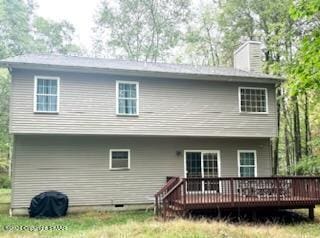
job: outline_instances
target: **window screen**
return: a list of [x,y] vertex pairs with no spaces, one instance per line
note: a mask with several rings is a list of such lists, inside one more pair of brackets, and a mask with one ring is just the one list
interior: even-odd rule
[[111,169],[125,169],[129,168],[129,158],[130,154],[129,150],[118,150],[120,151],[115,150],[111,150]]

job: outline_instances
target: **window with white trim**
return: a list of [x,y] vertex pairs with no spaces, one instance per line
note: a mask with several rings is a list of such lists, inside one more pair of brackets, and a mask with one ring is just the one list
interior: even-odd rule
[[239,98],[240,102],[239,104],[240,108],[240,112],[257,113],[266,113],[268,112],[267,97],[267,89],[265,88],[252,88],[240,87],[239,90]]
[[138,82],[122,81],[117,81],[117,114],[122,115],[138,115],[139,113],[139,86]]
[[119,149],[115,150],[110,150],[110,169],[130,169],[130,150],[126,149]]
[[59,102],[59,78],[57,77],[35,76],[35,83],[34,110],[35,112],[54,113],[58,112]]
[[238,151],[238,167],[239,165],[238,172],[240,177],[253,177],[257,176],[256,158],[256,151]]

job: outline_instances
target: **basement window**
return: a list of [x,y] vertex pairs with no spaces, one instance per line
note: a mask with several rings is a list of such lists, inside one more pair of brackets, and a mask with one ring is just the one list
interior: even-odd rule
[[110,169],[113,170],[117,170],[130,169],[130,150],[126,149],[114,149],[110,150]]
[[239,87],[239,110],[240,112],[251,113],[268,113],[268,106],[267,89],[265,88],[245,87]]

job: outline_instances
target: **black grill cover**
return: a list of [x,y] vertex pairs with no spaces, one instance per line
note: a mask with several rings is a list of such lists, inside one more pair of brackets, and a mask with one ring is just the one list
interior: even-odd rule
[[29,209],[29,216],[38,218],[57,217],[65,216],[67,212],[68,206],[68,197],[64,194],[60,192],[54,191],[48,191],[40,194],[34,197],[31,201]]

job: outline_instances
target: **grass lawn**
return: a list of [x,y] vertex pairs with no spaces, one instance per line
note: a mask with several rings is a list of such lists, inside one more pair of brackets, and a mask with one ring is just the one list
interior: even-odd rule
[[[167,222],[157,221],[153,216],[152,211],[116,212],[93,212],[82,214],[68,215],[67,217],[58,219],[31,219],[27,217],[9,217],[8,212],[9,205],[10,191],[2,189],[0,192],[0,238],[13,237],[84,237],[88,238],[105,237],[183,237],[192,237],[196,238],[207,237],[279,237],[284,238],[307,237],[320,237],[320,207],[315,211],[316,221],[310,222],[305,220],[298,222],[292,222],[288,224],[283,224],[271,222],[264,223],[260,222],[235,222],[219,221],[207,219],[199,219],[195,220],[187,219],[178,219]],[[36,228],[51,226],[58,226],[65,230],[59,231],[9,231],[5,228],[12,227],[20,227],[29,229]]]

